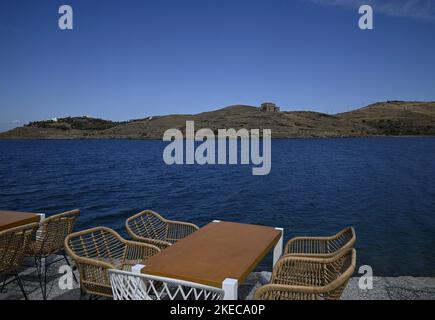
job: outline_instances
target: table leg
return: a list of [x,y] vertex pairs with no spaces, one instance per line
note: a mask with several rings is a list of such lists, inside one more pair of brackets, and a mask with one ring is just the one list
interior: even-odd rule
[[238,281],[235,279],[230,278],[226,278],[223,282],[222,284],[222,288],[224,292],[224,300],[237,300],[238,298]]
[[281,256],[282,255],[283,247],[283,237],[284,229],[282,228],[274,228],[277,230],[281,231],[281,236],[279,240],[275,246],[273,256],[273,268]]
[[131,270],[133,274],[134,273],[137,274],[141,274],[141,270],[146,266],[141,264],[137,264],[133,266]]

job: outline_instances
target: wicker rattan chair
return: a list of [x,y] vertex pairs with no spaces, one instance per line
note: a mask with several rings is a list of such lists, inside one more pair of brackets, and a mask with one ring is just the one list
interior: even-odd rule
[[[47,271],[50,265],[60,260],[56,260],[48,261],[48,257],[54,255],[62,255],[62,260],[63,258],[70,267],[70,263],[64,251],[64,242],[67,235],[72,233],[74,224],[80,213],[79,209],[66,212],[51,216],[41,221],[39,228],[34,239],[30,243],[26,252],[27,255],[34,257],[36,267],[41,288],[43,298],[47,299]],[[78,282],[75,276],[73,272],[74,280]]]
[[195,225],[190,223],[167,220],[157,213],[149,210],[146,210],[131,217],[126,220],[126,228],[129,234],[134,240],[152,244],[157,246],[162,249],[164,249],[173,244],[177,241],[200,229]]
[[320,258],[321,257],[325,258],[332,257],[350,248],[353,248],[356,241],[356,236],[354,228],[349,227],[330,237],[297,237],[289,240],[284,249],[284,255],[312,257]]
[[126,240],[113,230],[103,227],[98,227],[92,229],[86,230],[69,235],[65,240],[65,248],[69,256],[74,260],[78,267],[80,274],[80,280],[82,292],[90,295],[90,297],[95,296],[112,297],[112,291],[108,273],[108,269],[131,270],[132,266],[144,262],[147,258],[161,251],[158,247],[148,244]]
[[340,299],[341,295],[354,271],[356,263],[356,253],[355,249],[348,249],[331,258],[298,257],[292,256],[282,257],[274,268],[270,284],[265,285],[257,289],[254,295],[254,300],[336,300]]
[[17,270],[22,264],[26,248],[34,235],[38,227],[38,223],[33,223],[17,227],[0,232],[0,274],[4,274],[5,278],[1,287],[0,293],[4,288],[7,283],[7,279],[9,275],[13,275],[15,277],[11,280],[17,282],[26,300],[28,299],[24,286],[18,274]]
[[181,280],[167,278],[143,274],[137,274],[129,272],[117,270],[109,270],[110,279],[113,292],[113,296],[115,300],[222,300],[224,296],[223,290],[221,289],[200,284]]

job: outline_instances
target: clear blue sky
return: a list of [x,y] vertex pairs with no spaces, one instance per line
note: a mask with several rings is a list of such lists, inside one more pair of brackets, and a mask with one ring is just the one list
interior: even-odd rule
[[[117,120],[125,120],[158,114],[195,113],[234,104],[256,105],[266,100],[274,101],[286,110],[307,109],[332,113],[344,111],[377,101],[393,99],[408,100],[435,100],[435,0],[367,0],[361,2],[373,4],[375,11],[375,31],[361,31],[358,27],[358,0],[182,0],[124,1],[94,0],[64,1],[2,0],[0,4],[0,131],[34,120],[73,115],[87,115]],[[61,4],[70,4],[74,10],[74,31],[62,31],[57,28],[58,9]]]

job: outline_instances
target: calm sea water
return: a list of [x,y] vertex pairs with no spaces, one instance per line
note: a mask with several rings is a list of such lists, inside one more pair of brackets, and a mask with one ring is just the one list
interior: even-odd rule
[[[0,209],[45,212],[49,215],[78,207],[82,212],[76,229],[103,225],[111,227],[125,235],[124,222],[127,217],[144,209],[152,209],[172,219],[191,221],[201,226],[215,219],[284,227],[286,239],[300,235],[329,235],[349,225],[356,227],[357,238],[358,265],[367,264],[373,267],[375,275],[397,275],[435,276],[435,138],[363,138],[359,139],[317,139],[275,140],[272,145],[272,173],[268,176],[253,177],[249,166],[167,166],[163,163],[162,154],[165,144],[159,141],[0,141]],[[270,269],[270,257],[258,268]]]

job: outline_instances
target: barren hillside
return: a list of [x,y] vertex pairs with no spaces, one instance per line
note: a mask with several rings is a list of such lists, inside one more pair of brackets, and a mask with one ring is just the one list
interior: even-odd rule
[[0,139],[85,139],[89,138],[100,139],[161,139],[166,129],[177,128],[184,132],[186,120],[194,120],[196,129],[209,128],[213,130],[233,128],[262,129],[271,129],[273,138],[314,137],[344,137],[379,136],[435,135],[435,102],[413,102],[391,101],[375,104],[349,112],[333,115],[314,112],[298,111],[273,113],[260,111],[257,107],[240,105],[232,106],[214,111],[191,115],[174,115],[150,117],[126,122],[113,122],[108,120],[96,119],[85,117],[73,117],[58,119],[54,121],[38,121],[0,134]]

